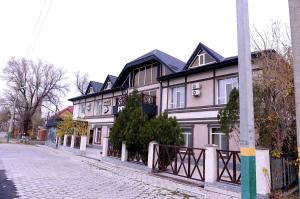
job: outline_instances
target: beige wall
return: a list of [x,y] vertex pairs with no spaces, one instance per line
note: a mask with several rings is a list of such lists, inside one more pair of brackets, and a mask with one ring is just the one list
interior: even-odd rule
[[187,76],[187,80],[188,82],[193,81],[195,81],[208,78],[212,78],[213,76],[213,71],[207,71],[209,72],[205,72],[191,75]]
[[208,129],[206,124],[196,124],[194,125],[193,134],[193,146],[196,148],[204,148],[207,143],[208,145]]
[[219,69],[216,70],[216,76],[219,76],[226,75],[234,73],[238,73],[238,66],[236,65],[234,66],[232,66]]
[[166,111],[164,110],[167,109],[167,103],[168,99],[167,101],[168,89],[167,88],[163,88],[162,93],[162,97],[161,95],[162,99],[162,112]]
[[179,77],[181,78],[172,79],[169,81],[169,85],[172,86],[173,85],[185,83],[185,77]]
[[187,98],[187,103],[186,101],[187,107],[203,106],[212,105],[213,105],[213,95],[214,91],[213,86],[213,80],[205,80],[207,81],[202,81],[198,82],[200,85],[200,96],[193,96],[192,93],[192,84],[194,83],[188,83],[187,86],[187,92],[186,90]]

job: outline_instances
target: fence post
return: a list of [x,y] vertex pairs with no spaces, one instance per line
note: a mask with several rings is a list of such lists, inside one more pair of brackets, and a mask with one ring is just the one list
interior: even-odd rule
[[81,136],[80,143],[80,152],[84,154],[86,151],[87,137],[88,136]]
[[102,157],[107,157],[108,153],[108,144],[109,138],[108,137],[104,137],[103,139],[102,152]]
[[256,179],[260,179],[256,181],[256,184],[257,194],[266,195],[267,195],[270,193],[271,187],[271,180],[270,165],[270,161],[269,150],[267,149],[256,149]]
[[124,140],[122,143],[121,157],[121,161],[127,161],[128,156],[128,152],[126,148],[126,143]]
[[205,166],[205,182],[207,182],[212,183],[216,181],[217,177],[217,153],[216,148],[217,150],[217,145],[211,144],[204,146],[206,147],[205,156],[205,165],[202,166]]
[[[152,169],[153,165],[153,163],[155,163],[156,162],[158,157],[157,156],[154,151],[154,145],[159,143],[155,142],[157,141],[152,141],[149,143],[148,152],[148,168]],[[157,152],[159,149],[157,146],[156,148]],[[153,154],[155,157],[154,161],[153,159]]]
[[73,148],[74,148],[75,140],[75,135],[72,135],[71,138],[71,142],[70,147]]
[[66,135],[64,135],[63,146],[66,147],[67,143],[67,139],[68,135],[64,134]]

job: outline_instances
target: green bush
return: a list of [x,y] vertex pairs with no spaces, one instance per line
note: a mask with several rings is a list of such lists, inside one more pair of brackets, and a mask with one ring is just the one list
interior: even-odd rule
[[141,155],[143,162],[146,163],[148,155],[148,146],[150,141],[156,140],[159,144],[174,145],[182,145],[184,142],[182,133],[180,128],[175,118],[170,117],[165,113],[161,115],[156,118],[149,120],[147,116],[142,109],[141,98],[136,89],[128,98],[126,105],[120,113],[115,122],[110,135],[110,143],[115,147],[121,147],[122,141],[126,141],[126,145],[129,155],[129,156],[133,156],[137,153]]

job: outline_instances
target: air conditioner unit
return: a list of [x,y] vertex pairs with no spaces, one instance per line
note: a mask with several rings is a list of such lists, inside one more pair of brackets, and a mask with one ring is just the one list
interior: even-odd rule
[[193,96],[200,96],[200,90],[193,90],[192,93]]
[[193,83],[192,85],[192,89],[195,90],[196,89],[200,89],[200,83]]

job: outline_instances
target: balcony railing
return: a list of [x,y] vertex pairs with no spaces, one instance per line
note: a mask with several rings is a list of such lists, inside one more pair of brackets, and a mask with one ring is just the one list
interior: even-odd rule
[[[142,93],[138,95],[142,96],[141,97],[142,104],[156,105],[156,97],[154,96],[152,96]],[[121,95],[123,96],[119,96],[116,100],[116,106],[125,106],[126,103],[128,99],[128,95]]]
[[[154,116],[157,115],[156,97],[154,96],[147,95],[142,93],[140,93],[141,101],[142,102],[141,105],[144,112],[150,116]],[[124,108],[128,99],[128,95],[121,95],[123,96],[119,96],[116,100],[116,103],[114,107],[113,105],[113,113],[114,115],[118,115],[120,111]]]

